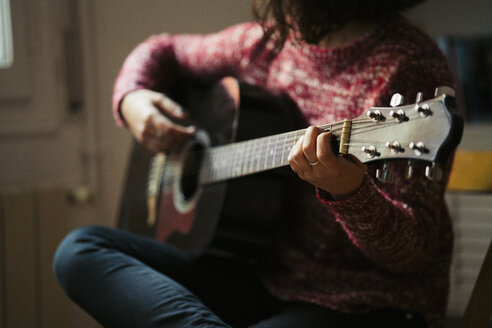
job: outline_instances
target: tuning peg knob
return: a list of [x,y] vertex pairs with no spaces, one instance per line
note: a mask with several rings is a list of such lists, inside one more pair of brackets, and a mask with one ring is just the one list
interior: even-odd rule
[[366,156],[369,158],[373,158],[377,156],[380,156],[380,154],[374,146],[368,146],[370,147],[362,146],[361,149],[362,152],[366,153]]
[[442,180],[443,174],[442,170],[439,168],[435,162],[433,162],[430,166],[426,166],[425,175],[429,180],[434,181],[438,181]]
[[414,161],[412,160],[408,160],[407,165],[406,175],[406,179],[410,180],[411,179],[413,178],[414,170]]
[[402,152],[404,152],[404,150],[400,143],[397,141],[391,142],[387,141],[385,144],[385,147],[389,149],[394,153],[396,154]]
[[399,109],[401,110],[394,111],[396,110],[391,110],[389,113],[389,115],[400,122],[409,120],[408,119],[408,118],[403,110]]
[[402,95],[398,93],[394,93],[390,101],[390,105],[391,107],[395,107],[399,106],[403,104],[404,99],[403,95]]
[[431,115],[432,113],[432,112],[428,104],[419,105],[417,104],[416,103],[415,107],[417,111],[420,115],[422,117],[427,117]]
[[418,92],[416,97],[415,106],[415,110],[419,113],[421,117],[427,117],[431,115],[432,113],[428,104],[426,104],[420,105],[420,104],[423,100],[423,94],[422,92]]
[[420,141],[416,143],[412,142],[409,144],[409,148],[412,149],[417,156],[421,156],[422,154],[427,153],[430,151],[426,148],[424,143]]
[[455,97],[455,91],[453,88],[445,86],[440,86],[435,89],[435,94],[434,92],[435,97],[438,97],[442,95],[446,95],[448,96]]
[[367,112],[367,116],[377,122],[386,120],[385,119],[385,118],[381,112],[380,110],[368,110]]
[[388,162],[384,162],[383,166],[381,169],[377,169],[376,172],[376,178],[381,182],[386,183],[391,181],[392,180],[392,176],[390,171],[389,168],[389,164]]

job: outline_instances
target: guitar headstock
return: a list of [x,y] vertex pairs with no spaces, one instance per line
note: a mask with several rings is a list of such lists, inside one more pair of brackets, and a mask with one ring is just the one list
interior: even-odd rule
[[[431,179],[439,178],[436,174],[438,169],[436,163],[444,161],[460,142],[463,130],[463,120],[456,112],[455,107],[454,90],[448,87],[441,87],[436,89],[435,98],[423,101],[422,92],[418,94],[415,103],[408,105],[403,105],[403,97],[399,94],[393,95],[390,107],[372,107],[364,114],[353,120],[348,145],[347,153],[351,154],[363,162],[368,162],[378,160],[405,159],[410,160],[424,160],[432,163],[426,172],[426,176]],[[382,169],[380,180],[386,180]]]

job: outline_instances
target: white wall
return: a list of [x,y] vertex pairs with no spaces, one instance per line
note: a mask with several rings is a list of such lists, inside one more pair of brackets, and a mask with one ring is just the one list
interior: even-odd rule
[[492,34],[492,21],[490,18],[492,14],[492,1],[488,0],[427,0],[427,2],[413,9],[409,12],[409,16],[418,24],[424,28],[427,32],[433,36],[441,34],[466,36],[475,35]]

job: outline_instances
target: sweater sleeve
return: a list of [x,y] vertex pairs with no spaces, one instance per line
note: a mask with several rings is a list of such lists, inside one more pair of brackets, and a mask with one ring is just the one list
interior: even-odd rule
[[211,81],[227,75],[238,77],[241,61],[244,54],[263,35],[260,27],[253,23],[243,23],[228,28],[216,34],[202,35],[178,35],[162,34],[150,37],[134,49],[126,59],[115,82],[112,103],[114,116],[118,125],[125,125],[120,112],[120,103],[126,94],[137,89],[148,89],[160,91],[165,90],[175,83],[178,77],[190,77],[204,82]]
[[[406,160],[395,161],[390,164],[393,181],[388,183],[382,183],[375,179],[375,171],[382,163],[370,163],[361,187],[347,199],[335,201],[325,192],[318,190],[318,198],[328,206],[351,240],[366,256],[385,268],[395,272],[411,272],[425,266],[436,253],[439,242],[439,232],[442,226],[441,215],[445,210],[444,195],[453,155],[449,154],[448,161],[440,164],[445,177],[440,181],[430,181],[424,176],[425,166],[431,163],[420,162],[416,163],[414,177],[410,180],[406,179]],[[411,103],[418,91],[423,91],[426,98],[431,98],[435,87],[444,85],[453,86],[452,77],[443,58],[437,52],[426,58],[436,58],[410,61],[403,63],[393,75],[388,85],[378,100],[379,105],[388,105],[390,96],[395,92],[403,93]]]

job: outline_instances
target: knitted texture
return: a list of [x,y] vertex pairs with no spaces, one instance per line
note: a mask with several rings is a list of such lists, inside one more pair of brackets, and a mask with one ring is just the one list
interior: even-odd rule
[[[372,309],[395,308],[422,313],[430,327],[442,327],[448,294],[453,235],[451,223],[444,202],[444,193],[451,160],[448,161],[442,182],[430,182],[423,176],[424,164],[417,164],[413,180],[405,180],[405,163],[397,161],[391,167],[394,178],[392,183],[382,184],[375,179],[375,170],[381,163],[370,163],[362,186],[347,199],[334,202],[327,193],[300,180],[290,188],[284,224],[279,230],[271,261],[260,269],[260,276],[270,292],[282,299],[314,303],[347,313],[362,313]],[[125,125],[119,113],[119,104],[126,93],[141,88],[163,90],[179,77],[193,78],[205,82],[215,81],[224,76],[233,76],[244,82],[287,93],[296,103],[309,124],[318,125],[356,117],[372,106],[388,106],[391,95],[399,91],[410,103],[420,90],[426,99],[432,97],[435,86],[452,85],[452,78],[444,59],[432,40],[402,17],[397,17],[354,43],[338,48],[330,49],[288,40],[281,52],[275,51],[272,41],[262,42],[262,29],[255,23],[238,24],[214,35],[158,35],[150,38],[136,48],[125,61],[115,85],[113,107],[117,123]]]

